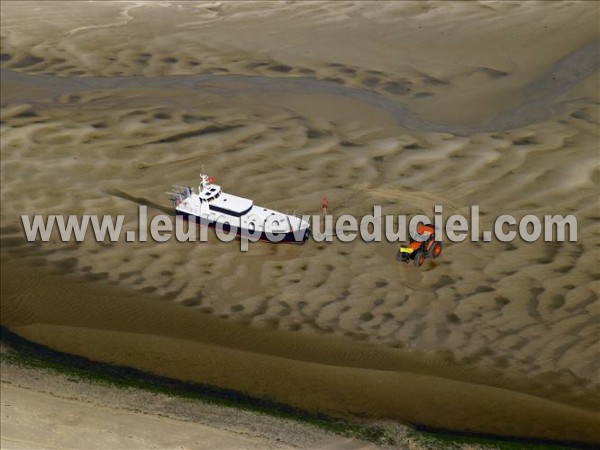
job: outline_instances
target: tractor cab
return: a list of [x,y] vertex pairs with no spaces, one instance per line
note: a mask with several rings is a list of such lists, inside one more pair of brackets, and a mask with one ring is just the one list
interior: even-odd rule
[[435,240],[436,236],[436,230],[434,226],[430,224],[422,224],[417,227],[417,233],[421,236],[422,240],[418,240],[411,238],[408,243],[404,243],[400,246],[396,256],[397,261],[408,263],[412,260],[415,266],[419,267],[422,266],[426,258],[436,258],[442,253],[442,243]]

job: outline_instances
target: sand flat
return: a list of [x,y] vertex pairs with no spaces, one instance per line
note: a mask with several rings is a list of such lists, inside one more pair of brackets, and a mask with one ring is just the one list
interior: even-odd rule
[[[212,346],[243,355],[259,355],[291,376],[295,365],[315,364],[333,380],[336,370],[355,381],[362,370],[390,372],[369,390],[378,400],[335,398],[314,379],[300,390],[269,380],[270,391],[243,377],[244,371],[188,371],[190,354],[180,353],[169,374],[270,394],[295,403],[313,390],[312,406],[342,412],[363,405],[370,415],[502,434],[581,439],[583,430],[568,417],[593,421],[600,406],[598,280],[598,156],[597,3],[511,3],[342,3],[313,2],[271,3],[260,9],[249,3],[79,3],[66,12],[46,3],[2,3],[2,324],[52,347],[113,362],[136,360],[136,365],[152,371],[164,370],[169,351],[145,356],[134,350],[149,343],[166,350],[174,339],[193,353]],[[379,203],[387,214],[430,214],[438,203],[446,216],[479,204],[484,230],[498,214],[575,214],[578,220],[578,243],[464,243],[446,245],[444,257],[418,270],[395,263],[395,243],[308,243],[301,247],[257,245],[241,255],[238,243],[115,243],[24,244],[18,214],[125,214],[125,230],[134,230],[138,204],[149,204],[154,215],[170,209],[163,192],[171,184],[193,184],[203,164],[226,190],[279,210],[318,212],[321,195],[328,194],[334,214],[366,214]],[[386,396],[400,377],[417,391],[422,375],[461,383],[462,402],[481,388],[492,398],[525,398],[517,424],[506,402],[500,420],[487,415],[441,416],[398,386],[397,397]],[[442,380],[436,395],[446,407],[458,401]],[[541,401],[551,401],[555,412],[540,419]],[[230,324],[229,336],[209,323]],[[473,399],[472,412],[483,407]]]
[[[3,383],[1,392],[3,415],[2,438],[2,448],[9,449],[44,448],[94,448],[121,447],[145,449],[154,448],[237,448],[242,449],[275,448],[292,448],[263,440],[197,424],[189,423],[127,411],[120,411],[57,397],[8,385]],[[60,433],[47,433],[48,429],[59,429]],[[129,432],[129,440],[123,441],[122,436]]]

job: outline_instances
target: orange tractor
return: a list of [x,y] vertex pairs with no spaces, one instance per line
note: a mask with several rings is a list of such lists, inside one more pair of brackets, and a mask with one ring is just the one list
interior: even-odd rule
[[417,226],[417,233],[425,240],[418,241],[411,238],[409,243],[401,245],[396,256],[396,260],[408,263],[412,260],[415,266],[419,267],[422,266],[426,258],[436,258],[442,253],[442,243],[438,241],[435,241],[435,226],[428,224]]

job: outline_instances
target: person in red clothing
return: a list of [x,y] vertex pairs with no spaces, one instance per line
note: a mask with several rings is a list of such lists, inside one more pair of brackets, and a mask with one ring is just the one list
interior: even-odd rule
[[329,205],[329,201],[326,195],[324,195],[321,200],[321,207],[323,214],[327,214],[328,209]]

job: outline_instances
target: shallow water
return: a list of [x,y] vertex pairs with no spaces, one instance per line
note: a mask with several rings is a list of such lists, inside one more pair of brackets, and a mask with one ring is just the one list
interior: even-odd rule
[[[47,94],[58,96],[82,91],[141,88],[182,89],[201,90],[223,96],[233,96],[248,93],[276,93],[344,96],[381,109],[390,114],[398,125],[419,131],[446,132],[458,135],[469,135],[492,131],[502,131],[545,120],[564,111],[566,104],[556,100],[586,78],[597,71],[600,66],[600,40],[595,40],[558,61],[549,71],[526,87],[527,97],[522,104],[500,112],[487,123],[477,123],[470,126],[461,127],[431,122],[419,117],[407,107],[378,93],[345,86],[329,81],[303,77],[283,78],[272,76],[226,75],[185,75],[142,77],[68,77],[45,75],[29,75],[6,69],[0,69],[0,75],[4,83],[19,83],[24,88],[15,96],[9,88],[3,94],[5,101],[18,102],[30,102],[40,98],[40,89]],[[37,94],[32,95],[27,87],[34,87]]]

